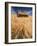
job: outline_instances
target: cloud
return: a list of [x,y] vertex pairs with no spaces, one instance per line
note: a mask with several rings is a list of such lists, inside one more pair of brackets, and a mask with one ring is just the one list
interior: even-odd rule
[[32,11],[28,11],[27,13],[28,15],[32,15]]

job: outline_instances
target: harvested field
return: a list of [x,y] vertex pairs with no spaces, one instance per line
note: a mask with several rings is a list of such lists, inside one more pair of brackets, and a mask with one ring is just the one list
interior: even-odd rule
[[11,39],[23,39],[28,38],[32,38],[32,16],[24,17],[17,17],[17,15],[11,15]]

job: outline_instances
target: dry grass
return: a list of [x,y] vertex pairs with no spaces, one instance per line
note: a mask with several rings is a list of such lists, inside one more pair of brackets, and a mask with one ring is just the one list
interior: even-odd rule
[[11,38],[14,39],[21,39],[28,38],[32,38],[32,16],[24,17],[17,17],[16,15],[12,15],[11,18]]

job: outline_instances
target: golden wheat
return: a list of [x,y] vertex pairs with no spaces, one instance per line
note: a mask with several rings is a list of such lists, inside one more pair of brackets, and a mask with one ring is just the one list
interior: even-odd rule
[[28,38],[32,38],[32,16],[24,17],[17,17],[16,15],[12,15],[11,18],[11,38],[14,39],[19,39]]

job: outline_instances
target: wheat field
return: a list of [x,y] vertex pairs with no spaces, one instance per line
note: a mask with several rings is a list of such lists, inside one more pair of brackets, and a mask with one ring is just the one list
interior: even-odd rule
[[23,39],[28,38],[26,39],[31,38],[32,38],[32,16],[24,17],[17,17],[17,15],[15,14],[13,15],[11,15],[11,39]]

